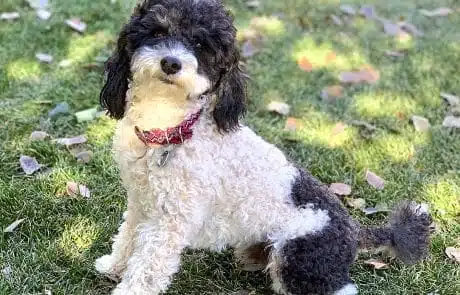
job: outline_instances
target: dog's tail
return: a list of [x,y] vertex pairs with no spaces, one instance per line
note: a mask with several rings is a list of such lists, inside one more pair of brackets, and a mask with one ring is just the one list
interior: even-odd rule
[[359,245],[361,249],[374,249],[383,247],[389,250],[393,255],[397,257],[405,263],[412,264],[425,257],[428,251],[431,229],[432,218],[428,212],[428,208],[426,204],[420,205],[411,201],[404,201],[396,206],[392,213],[388,225],[381,227],[361,227],[359,237]]

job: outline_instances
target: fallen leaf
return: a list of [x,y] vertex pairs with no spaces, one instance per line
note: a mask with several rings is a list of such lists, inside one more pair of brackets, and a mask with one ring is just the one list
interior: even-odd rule
[[8,12],[4,13],[1,13],[0,16],[0,20],[14,20],[19,18],[20,16],[19,12]]
[[48,116],[51,117],[52,117],[58,114],[65,114],[70,112],[70,108],[68,103],[66,102],[62,102],[58,104],[57,104],[55,108],[50,111],[49,110]]
[[343,183],[332,183],[329,188],[334,194],[342,196],[346,196],[351,194],[351,186]]
[[79,18],[73,18],[65,21],[66,24],[70,27],[78,32],[82,33],[85,32],[85,31],[87,27],[86,23],[82,22]]
[[430,125],[431,126],[428,120],[429,119],[427,119],[423,117],[414,115],[414,116],[411,117],[411,120],[416,130],[416,131],[423,132],[424,132],[430,129]]
[[78,122],[90,121],[96,118],[97,108],[96,107],[94,108],[87,109],[76,113],[75,114]]
[[325,59],[326,63],[327,64],[337,59],[337,56],[335,52],[330,52],[326,55]]
[[15,221],[8,226],[2,231],[5,233],[10,233],[14,231],[25,219],[19,219]]
[[26,175],[31,175],[37,171],[41,169],[41,166],[35,158],[33,157],[22,155],[20,157],[20,165]]
[[79,135],[81,136],[78,136],[70,138],[59,138],[55,140],[56,143],[67,146],[68,147],[74,145],[81,144],[87,142],[87,138],[83,135]]
[[356,9],[352,6],[347,4],[344,4],[340,5],[340,10],[344,13],[350,15],[355,15],[356,13]]
[[443,127],[452,128],[460,128],[460,117],[450,116],[446,116],[442,124]]
[[323,89],[320,94],[322,99],[325,100],[331,101],[342,96],[343,94],[343,87],[340,85],[331,85],[333,86],[328,86]]
[[424,33],[415,27],[416,26],[412,24],[407,22],[403,22],[399,24],[400,28],[406,32],[414,36],[415,36],[419,37],[424,35]]
[[255,295],[255,293],[247,290],[238,290],[240,291],[233,292],[228,295],[250,295],[254,294]]
[[393,51],[389,50],[385,51],[385,53],[386,56],[395,57],[403,57],[406,55],[403,53],[398,51]]
[[451,107],[456,107],[454,106],[460,105],[460,98],[457,96],[447,93],[441,92],[441,97],[445,99]]
[[333,136],[337,135],[341,133],[346,129],[346,125],[341,122],[338,122],[334,127],[331,132],[332,136]]
[[278,113],[278,114],[287,116],[288,115],[290,111],[290,107],[288,104],[281,102],[276,101],[272,101],[267,107],[268,111]]
[[256,46],[252,40],[246,40],[242,45],[241,51],[242,53],[242,57],[247,58],[254,56],[254,55],[260,51],[260,49]]
[[107,111],[100,111],[96,113],[95,117],[98,118],[102,117],[107,115]]
[[343,22],[340,17],[337,16],[333,14],[333,15],[330,16],[330,17],[334,24],[341,27],[342,25],[343,27]]
[[379,211],[375,208],[373,207],[367,207],[369,208],[364,208],[360,210],[367,215],[371,215],[376,213]]
[[370,259],[363,262],[366,264],[375,267],[373,268],[378,270],[381,269],[387,269],[389,268],[388,264],[387,264],[380,260],[374,259]]
[[403,32],[399,25],[391,22],[389,21],[384,21],[383,24],[384,32],[388,35],[397,37],[395,36],[397,36],[403,33]]
[[385,185],[385,181],[380,177],[374,173],[368,170],[367,169],[365,176],[366,179],[369,185],[370,185],[376,189],[381,190],[383,190]]
[[4,267],[1,271],[1,272],[3,276],[6,280],[11,280],[13,271],[11,267],[11,266],[7,265],[9,266]]
[[91,195],[90,190],[84,185],[78,184],[74,182],[67,182],[66,187],[66,191],[69,196],[83,196],[81,197],[89,198]]
[[49,4],[48,0],[26,0],[32,8],[37,9],[43,9],[47,8]]
[[389,210],[387,205],[383,203],[379,204],[378,204],[374,207],[369,207],[362,209],[362,212],[366,214],[366,215],[370,215],[375,214],[379,212],[387,212],[391,211]]
[[45,63],[51,63],[53,61],[53,57],[51,55],[43,53],[36,53],[36,55],[35,55],[38,60]]
[[365,67],[359,71],[351,72],[342,72],[339,77],[340,81],[343,83],[349,84],[368,83],[373,84],[377,82],[380,78],[380,73],[376,70],[370,67]]
[[367,19],[371,19],[375,18],[376,14],[375,7],[371,5],[363,5],[360,10],[360,14],[367,18]]
[[451,247],[447,247],[445,250],[446,255],[451,259],[458,263],[460,263],[460,249],[458,248]]
[[313,66],[311,62],[309,61],[307,57],[303,56],[297,60],[297,63],[300,69],[307,72],[311,72],[313,68]]
[[366,202],[364,199],[360,198],[355,198],[357,199],[351,198],[347,198],[346,196],[345,201],[347,204],[349,206],[356,209],[362,209],[366,206]]
[[386,203],[379,203],[375,205],[376,210],[378,210],[380,212],[387,212],[391,211]]
[[38,18],[40,18],[42,20],[48,20],[51,16],[51,12],[48,11],[44,9],[40,9],[36,11]]
[[398,119],[402,121],[406,121],[407,120],[406,116],[403,112],[397,111],[399,112],[395,112],[397,113],[395,114]]
[[84,151],[77,153],[75,156],[78,162],[80,162],[85,163],[85,164],[90,162],[93,156],[93,153],[90,151]]
[[43,131],[33,131],[30,136],[30,140],[33,141],[41,141],[49,137],[49,134]]
[[256,0],[254,0],[246,2],[246,6],[249,8],[254,9],[259,7],[260,5],[260,1]]
[[292,117],[288,117],[286,120],[285,126],[285,130],[290,131],[296,131],[298,126],[298,123],[296,118]]
[[421,9],[420,12],[421,14],[426,16],[429,17],[443,17],[453,13],[453,10],[449,8],[445,7],[441,7],[434,10],[429,10]]

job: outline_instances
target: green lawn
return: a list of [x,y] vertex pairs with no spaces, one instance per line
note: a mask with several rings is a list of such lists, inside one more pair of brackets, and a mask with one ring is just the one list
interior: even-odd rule
[[[253,17],[277,15],[278,19],[268,20],[267,39],[261,51],[246,63],[252,78],[249,89],[250,105],[246,122],[267,140],[276,144],[325,183],[342,182],[352,185],[354,198],[363,198],[371,205],[383,202],[393,204],[406,197],[429,204],[440,230],[433,237],[429,259],[410,267],[391,260],[389,270],[374,270],[363,263],[370,255],[360,256],[352,269],[352,276],[363,294],[460,294],[460,267],[445,256],[444,249],[449,246],[460,246],[460,131],[442,127],[443,118],[448,114],[448,106],[440,96],[440,91],[460,95],[460,10],[446,17],[431,18],[421,15],[419,8],[431,9],[444,6],[460,9],[460,4],[453,0],[369,0],[366,4],[374,4],[380,16],[395,21],[403,18],[424,32],[424,36],[401,41],[384,34],[378,23],[359,17],[350,18],[350,23],[340,28],[327,18],[332,14],[340,15],[338,0],[307,1],[303,0],[265,0],[256,10],[247,10],[243,0],[225,1],[235,14],[238,28],[245,29]],[[49,289],[54,294],[107,294],[114,283],[98,275],[93,268],[94,259],[110,251],[110,237],[115,233],[125,206],[124,191],[119,183],[118,172],[111,158],[111,137],[115,123],[105,117],[87,123],[78,123],[72,114],[50,119],[46,115],[58,102],[67,101],[73,112],[96,106],[102,82],[102,69],[94,62],[110,54],[118,30],[130,12],[129,0],[120,0],[113,4],[108,0],[71,0],[51,1],[52,17],[47,21],[38,21],[33,10],[22,0],[1,0],[0,12],[20,11],[20,20],[0,22],[0,228],[4,228],[17,219],[26,218],[14,233],[0,233],[0,294],[42,294]],[[167,294],[227,294],[244,289],[270,295],[269,281],[264,274],[243,272],[238,269],[230,251],[223,254],[192,252],[184,255],[184,266]],[[338,84],[339,72],[357,69],[366,64],[380,71],[380,80],[374,85],[358,84],[344,87],[343,97],[333,102],[324,102],[320,95],[323,87]],[[89,164],[78,163],[69,151],[51,141],[31,142],[28,137],[33,130],[44,130],[55,138],[87,134],[86,148],[95,152]],[[265,108],[271,99],[281,100],[292,107],[291,115],[304,125],[294,135],[284,130],[285,118],[268,113]],[[25,177],[19,165],[20,154],[32,156],[47,167],[43,173]],[[92,198],[68,197],[63,194],[67,180],[86,184],[91,190]],[[368,168],[386,180],[385,190],[378,191],[368,185],[363,177]],[[89,26],[84,34],[75,33],[63,23],[69,17],[81,17]],[[432,126],[428,132],[417,132],[408,120],[414,114],[428,118]],[[349,209],[364,224],[381,224],[386,214],[366,216],[358,210]],[[379,128],[370,138],[351,124],[354,119],[367,122]],[[301,56],[307,57],[314,64],[311,72],[301,71],[296,61]],[[50,64],[39,63],[34,56],[38,51],[52,54],[55,60]],[[407,49],[405,58],[386,57],[385,50]],[[339,121],[349,125],[341,134],[332,135],[332,130]],[[335,52],[336,60],[325,64],[325,55]],[[65,58],[73,61],[65,68],[57,65]]]

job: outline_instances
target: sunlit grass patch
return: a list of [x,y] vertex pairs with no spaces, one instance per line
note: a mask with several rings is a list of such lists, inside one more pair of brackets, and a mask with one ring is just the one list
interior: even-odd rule
[[21,58],[14,61],[9,62],[6,67],[6,72],[9,79],[17,80],[21,81],[28,80],[38,80],[42,73],[42,69],[38,61],[33,59],[25,58]]
[[86,134],[90,143],[97,145],[103,145],[110,141],[113,134],[114,129],[116,121],[108,118],[109,117],[102,117],[97,120],[89,125]]
[[424,190],[425,194],[425,198],[431,202],[433,209],[439,219],[451,222],[451,220],[454,220],[459,217],[460,211],[460,188],[458,184],[452,179],[445,178],[441,178],[435,183],[429,183],[425,185]]
[[70,258],[74,259],[78,259],[87,252],[93,243],[97,238],[99,234],[100,230],[98,226],[94,222],[87,218],[81,216],[77,216],[68,224],[64,225],[64,230],[59,241],[59,246],[63,253]]
[[416,112],[418,107],[416,102],[413,98],[389,92],[378,93],[372,92],[366,92],[354,96],[354,101],[353,106],[357,113],[362,116],[367,118],[388,117],[404,117],[408,118]]
[[68,47],[67,54],[67,58],[73,61],[78,62],[84,61],[96,54],[108,44],[106,43],[110,40],[110,36],[104,31],[101,31],[94,34],[84,36],[75,38],[70,40]]

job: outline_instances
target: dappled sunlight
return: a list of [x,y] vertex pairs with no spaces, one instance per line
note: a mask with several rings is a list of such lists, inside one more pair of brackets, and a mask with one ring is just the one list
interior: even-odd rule
[[295,42],[291,56],[296,61],[302,58],[306,58],[312,65],[313,69],[318,68],[330,68],[333,70],[352,70],[358,68],[367,63],[367,59],[362,54],[356,50],[351,51],[345,56],[335,52],[332,44],[328,43],[317,44],[311,36],[306,36]]
[[66,58],[74,62],[81,62],[87,59],[93,54],[97,52],[106,47],[107,43],[111,38],[108,34],[102,31],[97,32],[97,33],[76,38],[70,39],[69,42],[67,51]]
[[91,246],[96,240],[100,232],[100,228],[94,222],[87,218],[81,216],[77,216],[68,224],[64,226],[64,230],[59,240],[59,247],[64,253],[68,257],[73,259],[80,258]]
[[256,17],[251,20],[249,24],[250,27],[269,36],[277,36],[283,34],[285,31],[285,26],[283,22],[278,18],[274,16],[263,16],[261,17]]
[[38,61],[31,59],[25,58],[21,58],[7,64],[6,67],[7,78],[20,81],[33,80],[38,80],[41,74],[42,74],[42,70]]
[[354,97],[354,108],[359,115],[367,118],[384,117],[409,117],[417,111],[416,101],[412,97],[398,95],[386,92],[384,93],[366,93],[356,94]]
[[436,216],[440,219],[447,222],[452,222],[457,219],[460,212],[460,188],[458,182],[456,184],[456,179],[448,176],[449,175],[445,175],[439,179],[436,183],[426,183],[423,189],[424,193],[424,198],[431,203]]
[[112,138],[116,121],[104,116],[100,118],[96,121],[89,125],[86,132],[88,139],[92,144],[101,145],[105,145]]
[[309,121],[310,120],[303,120],[302,128],[298,132],[299,137],[302,141],[310,143],[314,143],[333,148],[342,147],[349,143],[357,133],[353,128],[347,127],[341,132],[335,132],[334,129],[337,123],[329,121],[323,118],[322,119]]

